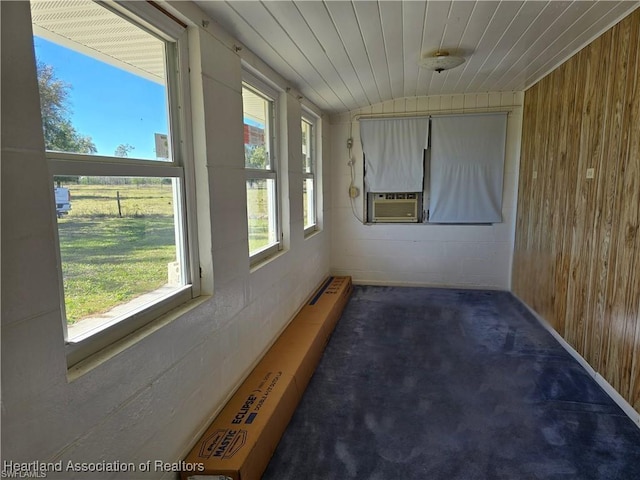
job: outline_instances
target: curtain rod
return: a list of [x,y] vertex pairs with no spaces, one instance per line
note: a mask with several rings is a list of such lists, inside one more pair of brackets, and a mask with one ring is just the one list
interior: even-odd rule
[[366,119],[403,118],[427,118],[435,116],[448,116],[471,115],[479,115],[489,113],[504,113],[511,116],[514,107],[480,107],[480,109],[469,110],[465,111],[439,110],[434,110],[422,112],[389,113],[369,114],[357,114],[351,117],[351,122],[365,118]]

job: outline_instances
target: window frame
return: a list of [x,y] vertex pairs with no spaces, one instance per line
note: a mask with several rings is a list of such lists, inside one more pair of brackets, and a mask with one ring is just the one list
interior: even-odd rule
[[319,230],[318,223],[318,198],[319,198],[317,186],[318,185],[317,178],[318,151],[319,135],[318,126],[319,122],[319,118],[304,108],[301,117],[301,122],[307,123],[310,127],[311,133],[309,136],[309,148],[310,154],[311,172],[306,172],[304,167],[306,162],[303,156],[302,161],[302,165],[303,169],[302,174],[304,183],[310,178],[313,183],[313,223],[307,227],[303,224],[305,237],[310,235]]
[[[186,140],[191,138],[190,101],[188,70],[188,36],[186,27],[180,24],[149,4],[116,2],[107,4],[100,2],[101,6],[157,38],[165,43],[165,58],[169,138],[170,137],[171,161],[162,161],[100,155],[78,154],[45,150],[45,156],[49,169],[51,190],[56,176],[169,177],[174,178],[175,197],[180,200],[175,207],[176,249],[183,266],[182,273],[183,285],[152,303],[133,309],[126,314],[72,339],[68,335],[62,266],[58,229],[54,228],[64,338],[68,369],[101,350],[113,344],[176,308],[201,295],[196,219],[194,162],[192,144]],[[55,219],[55,204],[51,212]]]
[[[269,169],[248,168],[245,162],[245,190],[248,180],[274,180],[275,204],[273,209],[276,217],[274,221],[276,242],[252,253],[249,249],[249,237],[247,237],[247,245],[249,253],[250,266],[253,267],[279,252],[283,249],[282,209],[280,171],[279,166],[279,108],[280,92],[256,76],[246,70],[243,70],[242,81],[242,89],[250,90],[254,94],[269,102],[269,109],[268,116],[269,124],[264,126],[267,133],[264,140],[268,142],[269,162]],[[247,233],[249,226],[249,220],[247,215]],[[243,105],[243,126],[244,124],[244,103]]]

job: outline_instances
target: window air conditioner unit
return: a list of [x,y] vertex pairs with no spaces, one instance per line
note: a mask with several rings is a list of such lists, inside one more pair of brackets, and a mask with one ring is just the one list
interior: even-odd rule
[[414,223],[418,221],[418,193],[375,193],[373,200],[373,222],[404,223]]

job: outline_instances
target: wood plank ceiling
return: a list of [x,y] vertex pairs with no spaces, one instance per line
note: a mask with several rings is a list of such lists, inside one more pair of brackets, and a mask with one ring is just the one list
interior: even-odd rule
[[[520,91],[528,88],[640,5],[638,1],[380,1],[328,0],[290,1],[195,1],[207,14],[286,79],[311,101],[328,113],[342,112],[392,99],[417,96],[496,91]],[[421,56],[434,54],[439,48],[467,59],[462,66],[442,73],[432,72],[417,66]]]

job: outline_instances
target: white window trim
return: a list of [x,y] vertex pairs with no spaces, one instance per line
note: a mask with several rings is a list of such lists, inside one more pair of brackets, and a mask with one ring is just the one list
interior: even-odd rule
[[250,72],[244,69],[242,77],[242,87],[251,90],[256,94],[272,102],[269,114],[271,123],[267,141],[269,141],[270,169],[261,169],[245,168],[245,181],[256,179],[273,179],[275,184],[275,212],[276,216],[275,223],[275,233],[276,243],[258,250],[250,255],[250,266],[254,267],[277,253],[283,249],[282,211],[281,188],[281,181],[279,165],[279,140],[280,136],[279,121],[279,106],[280,92]]
[[[143,306],[72,340],[68,338],[62,271],[58,268],[58,274],[67,365],[70,368],[179,306],[200,295],[200,283],[194,186],[195,182],[192,145],[186,140],[191,138],[189,81],[188,76],[188,46],[186,29],[163,15],[163,22],[157,22],[159,11],[147,4],[138,4],[134,10],[127,3],[119,3],[106,6],[143,29],[167,42],[168,109],[172,156],[172,161],[130,159],[107,156],[75,154],[49,151],[45,152],[52,180],[56,175],[101,176],[124,176],[167,177],[179,179],[178,194],[181,199],[176,220],[181,222],[175,226],[182,239],[182,260],[186,268],[182,271],[186,285],[148,305]],[[58,264],[61,265],[60,243],[57,227],[54,231]],[[51,215],[55,215],[54,207]]]
[[314,220],[313,224],[304,228],[304,236],[307,237],[315,232],[319,230],[318,223],[318,201],[319,197],[318,190],[318,184],[317,177],[319,157],[318,153],[319,151],[318,145],[321,140],[318,126],[319,124],[319,118],[311,112],[303,107],[302,120],[311,125],[312,134],[311,141],[311,173],[308,173],[303,170],[303,179],[313,179],[313,212]]

